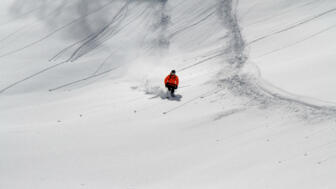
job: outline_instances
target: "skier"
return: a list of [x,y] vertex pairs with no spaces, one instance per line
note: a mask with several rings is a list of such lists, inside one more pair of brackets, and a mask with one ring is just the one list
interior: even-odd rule
[[179,83],[179,79],[177,75],[176,76],[176,71],[174,70],[172,70],[170,74],[166,77],[164,81],[166,88],[168,88],[168,92],[169,91],[171,92],[171,96],[174,97],[175,95],[174,96],[174,92],[178,87]]

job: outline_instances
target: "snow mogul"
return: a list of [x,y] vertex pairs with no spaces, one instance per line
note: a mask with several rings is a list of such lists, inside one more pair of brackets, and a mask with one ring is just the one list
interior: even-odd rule
[[176,76],[176,71],[174,70],[172,70],[170,74],[166,77],[164,81],[165,85],[168,90],[169,91],[170,91],[172,97],[175,97],[174,91],[178,88],[179,83],[179,79],[177,75]]

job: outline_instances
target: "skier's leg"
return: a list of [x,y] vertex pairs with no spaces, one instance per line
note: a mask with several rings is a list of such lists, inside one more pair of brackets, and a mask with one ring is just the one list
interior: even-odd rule
[[174,96],[174,90],[175,90],[172,86],[171,90],[171,94],[174,98],[175,94]]
[[171,97],[170,93],[171,95],[171,88],[168,84],[167,89],[168,89],[167,93],[167,97],[168,99],[170,95]]

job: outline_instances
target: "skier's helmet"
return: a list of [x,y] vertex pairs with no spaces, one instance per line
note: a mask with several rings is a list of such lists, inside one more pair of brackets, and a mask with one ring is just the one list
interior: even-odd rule
[[171,71],[172,74],[176,74],[176,71],[174,70]]

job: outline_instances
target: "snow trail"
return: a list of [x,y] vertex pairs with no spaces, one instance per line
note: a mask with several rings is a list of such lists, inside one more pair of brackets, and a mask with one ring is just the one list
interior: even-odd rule
[[[300,100],[299,97],[291,97],[290,94],[283,92],[280,94],[278,90],[274,87],[268,86],[267,88],[261,80],[261,76],[259,70],[257,75],[248,71],[247,72],[243,70],[248,61],[248,57],[245,51],[247,45],[252,44],[250,43],[246,44],[243,38],[238,20],[237,11],[233,5],[239,1],[231,0],[220,0],[218,11],[220,17],[223,21],[223,25],[228,31],[229,42],[226,45],[223,55],[226,55],[225,59],[229,64],[233,65],[229,70],[225,69],[219,73],[219,86],[227,88],[233,93],[238,96],[242,96],[247,97],[263,106],[281,105],[288,108],[294,108],[301,109],[302,114],[299,116],[306,118],[310,118],[314,119],[321,116],[324,116],[328,119],[336,119],[336,106],[326,104],[322,105],[316,104],[310,100],[306,101]],[[335,11],[335,9],[331,9],[318,15],[285,29],[281,30],[281,32],[289,30],[316,19],[320,17]],[[253,66],[257,69],[257,66]]]

